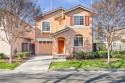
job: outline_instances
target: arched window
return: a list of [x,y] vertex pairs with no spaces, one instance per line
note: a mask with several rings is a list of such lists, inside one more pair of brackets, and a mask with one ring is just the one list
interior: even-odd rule
[[81,35],[76,35],[74,38],[74,46],[83,46],[83,36]]

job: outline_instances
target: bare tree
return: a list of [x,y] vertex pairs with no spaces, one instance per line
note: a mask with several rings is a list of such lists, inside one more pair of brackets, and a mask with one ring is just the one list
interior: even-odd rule
[[106,62],[110,63],[110,48],[113,41],[120,40],[120,38],[123,36],[121,35],[125,32],[120,32],[119,34],[115,34],[118,32],[115,30],[125,25],[125,17],[124,6],[123,4],[124,0],[97,0],[92,6],[96,13],[95,15],[95,19],[96,21],[101,23],[102,29],[102,34],[104,35],[102,35],[105,39],[107,43],[108,55],[108,61]]
[[29,26],[28,23],[31,24],[33,24],[33,19],[39,15],[41,14],[41,9],[38,5],[37,7],[37,1],[35,0],[1,0],[0,3],[0,22],[3,28],[2,27],[1,32],[6,36],[2,36],[1,34],[0,38],[3,42],[4,41],[11,46],[11,52],[10,56],[9,63],[12,63],[12,45],[14,44],[18,37],[26,35],[25,34],[26,31],[27,33],[27,27]]

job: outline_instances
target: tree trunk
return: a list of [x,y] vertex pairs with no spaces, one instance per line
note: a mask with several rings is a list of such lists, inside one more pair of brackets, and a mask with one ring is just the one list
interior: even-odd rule
[[108,46],[108,58],[107,62],[109,65],[110,61],[110,46]]
[[9,63],[12,64],[12,52],[13,54],[12,49],[12,45],[10,45],[10,50],[11,50],[10,54]]

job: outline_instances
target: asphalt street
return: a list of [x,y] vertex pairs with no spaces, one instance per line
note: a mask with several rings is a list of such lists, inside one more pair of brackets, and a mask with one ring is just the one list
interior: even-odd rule
[[76,70],[72,71],[35,71],[19,72],[12,72],[10,71],[6,72],[8,71],[2,72],[0,74],[0,83],[125,83],[125,72],[123,71],[111,72],[113,71],[85,71]]

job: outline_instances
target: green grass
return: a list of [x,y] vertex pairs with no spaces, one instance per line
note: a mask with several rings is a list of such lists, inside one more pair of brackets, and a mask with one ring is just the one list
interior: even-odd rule
[[68,60],[64,62],[52,62],[50,66],[50,69],[67,69],[71,67],[73,67],[77,69],[100,69],[98,68],[102,69],[100,68],[104,69],[102,68],[107,69],[116,69],[125,68],[125,60],[111,60],[111,64],[107,64],[107,61],[105,60]]
[[17,60],[16,62],[11,64],[7,63],[8,62],[4,60],[0,60],[0,69],[8,69],[12,70],[18,66],[19,64],[19,62]]

